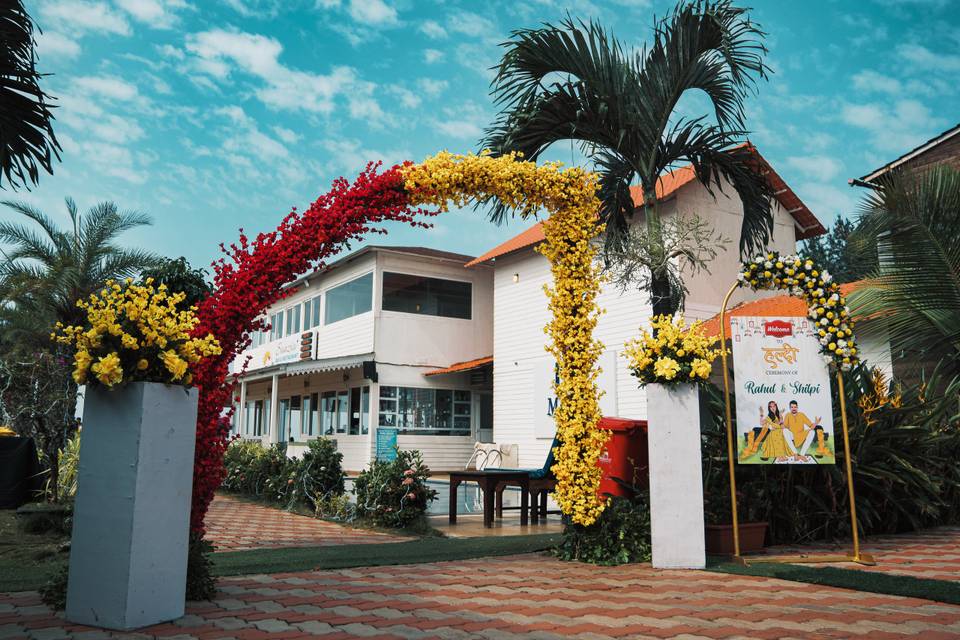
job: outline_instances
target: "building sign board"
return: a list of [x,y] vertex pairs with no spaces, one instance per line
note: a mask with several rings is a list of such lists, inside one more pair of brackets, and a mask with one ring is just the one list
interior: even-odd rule
[[780,318],[735,316],[730,318],[736,406],[736,430],[738,461],[742,464],[835,464],[835,444],[829,370],[820,352],[820,344],[813,324],[806,317],[788,317]]
[[245,351],[235,359],[232,365],[232,372],[239,373],[246,358],[250,358],[246,369],[247,373],[272,366],[296,362],[302,359],[301,356],[303,339],[301,333],[296,333]]
[[376,429],[375,455],[377,460],[388,462],[395,460],[397,456],[397,446],[399,429],[394,427],[381,427]]

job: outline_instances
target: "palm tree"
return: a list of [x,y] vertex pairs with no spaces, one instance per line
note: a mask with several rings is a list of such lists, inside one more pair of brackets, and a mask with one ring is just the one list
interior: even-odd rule
[[35,68],[36,59],[32,20],[20,0],[9,0],[0,4],[0,188],[5,182],[14,189],[38,183],[39,168],[51,173],[53,158],[59,159],[60,146],[53,132],[50,98],[40,87],[39,81],[42,76]]
[[8,245],[2,249],[4,261],[0,267],[0,298],[5,304],[7,313],[28,310],[39,318],[30,324],[39,331],[49,333],[50,326],[41,320],[61,321],[65,324],[76,324],[82,321],[81,311],[76,307],[76,301],[98,290],[107,280],[127,278],[156,263],[160,258],[149,252],[137,249],[123,249],[115,244],[117,237],[125,231],[152,223],[147,215],[137,212],[120,211],[113,202],[105,202],[95,205],[84,215],[79,214],[75,202],[68,197],[65,204],[72,226],[64,231],[46,214],[23,202],[3,201],[4,205],[35,223],[39,230],[12,222],[0,222],[0,244]]
[[879,189],[866,198],[861,208],[860,224],[856,232],[858,241],[877,245],[878,265],[874,275],[850,297],[852,312],[862,317],[883,316],[893,346],[923,359],[942,358],[955,370],[960,369],[960,278],[960,204],[960,170],[947,166],[939,166],[919,174],[896,172],[884,178]]
[[[663,225],[657,210],[656,186],[661,174],[683,162],[691,163],[697,178],[712,193],[728,180],[743,201],[744,215],[740,238],[741,254],[765,247],[773,230],[771,187],[758,173],[754,150],[746,141],[744,98],[769,71],[764,62],[763,33],[742,10],[725,1],[703,0],[681,4],[656,24],[652,45],[639,51],[628,50],[598,24],[566,19],[558,26],[547,24],[540,28],[513,32],[493,83],[493,94],[503,110],[481,143],[496,155],[516,151],[534,161],[556,141],[576,140],[600,171],[600,221],[606,224],[605,251],[608,261],[626,253],[635,206],[628,187],[637,180],[643,191],[644,244],[665,255],[650,255],[647,282],[655,314],[676,312],[682,302],[682,288],[669,271],[676,258],[684,256],[682,249],[669,256],[663,242]],[[714,123],[705,114],[695,118],[677,114],[677,104],[688,91],[704,92],[710,102]],[[499,222],[507,215],[502,205],[495,205],[490,217]]]

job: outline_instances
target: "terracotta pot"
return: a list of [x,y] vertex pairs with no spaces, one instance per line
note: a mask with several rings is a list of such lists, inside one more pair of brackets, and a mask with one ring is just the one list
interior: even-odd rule
[[[732,555],[734,551],[733,528],[732,524],[712,525],[705,525],[706,545],[707,553],[713,555]],[[740,553],[760,552],[763,548],[768,522],[758,522],[756,523],[739,523]]]

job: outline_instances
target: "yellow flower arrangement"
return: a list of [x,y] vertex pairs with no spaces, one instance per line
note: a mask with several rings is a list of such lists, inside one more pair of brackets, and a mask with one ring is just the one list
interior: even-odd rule
[[827,271],[817,266],[811,259],[798,255],[781,255],[776,252],[767,252],[743,264],[738,278],[741,284],[757,290],[785,290],[805,300],[808,306],[808,316],[815,327],[821,346],[821,353],[825,362],[847,371],[860,361],[853,333],[854,324],[840,288]]
[[536,249],[550,261],[554,285],[545,288],[552,317],[545,330],[552,340],[547,348],[557,362],[559,382],[554,385],[559,404],[554,416],[559,444],[554,451],[556,462],[552,468],[557,480],[555,498],[562,510],[578,524],[591,525],[607,505],[597,494],[602,473],[597,464],[610,433],[597,427],[600,417],[597,361],[604,346],[592,336],[600,311],[596,302],[600,289],[600,276],[593,239],[603,229],[597,225],[597,176],[577,167],[564,168],[560,163],[537,164],[523,160],[519,153],[495,157],[486,152],[478,155],[456,155],[444,152],[404,169],[405,183],[412,204],[430,204],[444,210],[452,203],[460,207],[472,200],[486,201],[492,197],[517,210],[521,217],[528,217],[542,208],[551,213],[543,227],[546,241]]
[[641,385],[656,383],[666,384],[683,383],[701,383],[709,378],[714,360],[721,355],[721,349],[715,347],[720,338],[704,336],[701,322],[697,321],[688,326],[683,316],[662,315],[651,318],[650,324],[651,332],[643,329],[640,336],[625,345],[624,356],[628,359],[631,372],[639,380]]
[[221,348],[212,334],[202,337],[190,337],[198,322],[194,309],[178,309],[185,297],[183,293],[170,294],[164,284],[154,288],[152,278],[139,286],[128,279],[122,284],[110,280],[99,293],[77,302],[77,306],[86,312],[88,322],[81,326],[64,326],[59,323],[51,337],[59,343],[70,345],[75,349],[73,378],[79,384],[98,383],[108,387],[131,381],[145,381],[190,384],[189,367],[203,357],[220,354]]

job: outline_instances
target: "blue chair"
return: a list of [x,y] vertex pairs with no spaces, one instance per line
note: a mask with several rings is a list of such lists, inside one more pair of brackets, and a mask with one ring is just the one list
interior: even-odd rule
[[[541,468],[529,469],[503,469],[503,471],[524,471],[528,473],[529,480],[530,510],[530,516],[533,523],[537,523],[541,514],[546,518],[547,514],[547,495],[555,489],[556,481],[551,469],[555,462],[554,450],[560,443],[556,435],[550,446],[546,460]],[[505,488],[516,483],[505,481],[497,485],[496,494],[496,516],[502,519],[503,505],[502,495]]]

